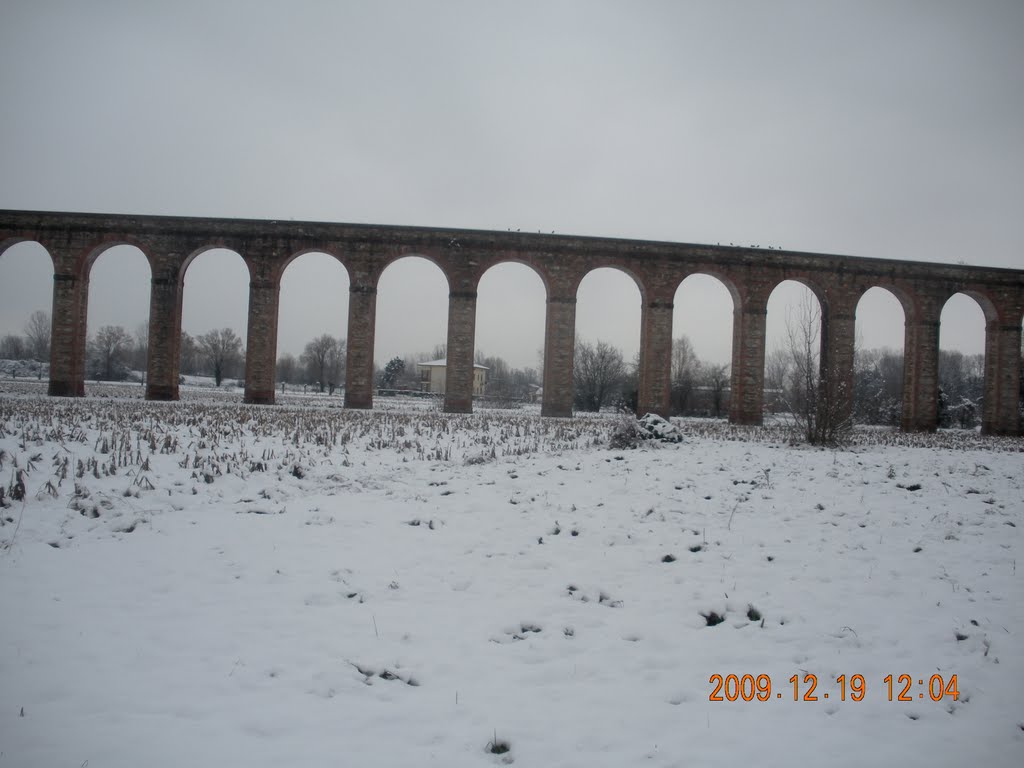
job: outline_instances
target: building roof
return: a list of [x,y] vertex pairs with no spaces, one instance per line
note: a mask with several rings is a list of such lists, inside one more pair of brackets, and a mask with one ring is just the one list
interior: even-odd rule
[[[446,358],[432,361],[418,363],[417,365],[421,367],[446,367],[447,363]],[[489,370],[489,367],[478,364],[474,364],[474,368],[478,369]]]

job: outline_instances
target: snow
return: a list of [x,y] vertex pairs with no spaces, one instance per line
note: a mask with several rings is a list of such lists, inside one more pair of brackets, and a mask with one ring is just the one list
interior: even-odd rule
[[[5,382],[0,400],[0,445],[7,502],[0,536],[0,766],[362,765],[525,766],[1024,765],[1024,573],[1018,574],[1024,513],[1023,442],[952,432],[928,437],[861,431],[851,447],[833,452],[785,444],[784,431],[682,421],[683,443],[642,442],[636,451],[607,449],[617,418],[541,419],[531,412],[483,412],[467,417],[420,411],[357,412],[314,405],[244,406],[220,397],[157,404],[115,397],[52,400]],[[771,675],[771,700],[709,702],[711,675]],[[959,700],[930,701],[926,684],[932,674],[957,677]],[[911,675],[913,702],[889,701],[883,678]],[[793,701],[791,676],[817,675],[817,701]],[[864,701],[838,700],[842,674],[866,678]],[[25,471],[26,500],[10,501],[16,464]],[[485,751],[495,738],[510,745],[505,755]],[[715,627],[703,617],[713,611],[725,616]]]

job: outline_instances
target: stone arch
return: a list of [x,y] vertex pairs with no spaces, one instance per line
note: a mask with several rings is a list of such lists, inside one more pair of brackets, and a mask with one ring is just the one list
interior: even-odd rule
[[50,247],[41,239],[25,236],[27,237],[9,237],[0,239],[0,258],[10,249],[23,244],[39,246],[45,252],[51,261],[51,267],[55,267],[55,260]]
[[[792,276],[775,281],[766,297],[764,380],[764,409],[772,413],[795,412],[798,417],[809,418],[813,413],[817,389],[820,384],[826,337],[823,326],[827,310],[826,293],[822,288],[804,277]],[[786,282],[799,284],[804,290],[786,286]]]
[[[94,249],[84,261],[86,294],[83,309],[86,326],[83,340],[88,344],[99,343],[86,358],[89,377],[119,380],[127,373],[123,365],[145,377],[147,369],[151,292],[153,273],[151,258],[139,246],[126,243],[104,243],[101,247]],[[122,340],[125,348],[119,350],[111,346]],[[116,293],[112,284],[116,279]]]
[[[322,360],[329,370],[315,384],[319,390],[334,394],[335,388],[343,388],[345,377],[349,295],[351,282],[348,268],[342,258],[330,250],[307,248],[292,254],[281,262],[275,278],[279,300],[275,369],[280,361],[295,358],[296,371],[276,370],[276,383],[282,386],[307,383],[299,370],[305,345],[328,334],[340,343],[333,352],[325,348],[320,351],[328,356]],[[295,321],[297,314],[316,314],[316,322],[301,324]]]
[[242,251],[232,244],[225,243],[209,242],[190,251],[186,257],[182,260],[178,269],[178,282],[183,285],[189,269],[198,258],[212,251],[225,251],[230,252],[239,257],[245,265],[250,279],[256,276],[251,259],[247,258]]
[[[591,282],[591,285],[599,289],[609,290],[618,290],[615,286],[608,283],[609,278],[615,281],[620,281],[618,277],[611,278],[611,275],[617,273],[625,276],[635,286],[639,300],[637,307],[638,311],[642,308],[647,294],[642,280],[636,273],[624,266],[611,263],[588,267],[578,278],[573,286],[573,294],[576,299],[578,307],[581,289],[585,288],[588,280],[600,279],[605,285]],[[579,310],[577,310],[577,320],[576,327],[579,328]]]
[[[49,250],[40,241],[29,238],[9,238],[0,242],[0,285],[6,286],[4,301],[0,303],[0,337],[4,338],[4,349],[0,350],[0,359],[7,356],[29,358],[35,363],[26,367],[34,368],[34,375],[42,379],[45,364],[50,362],[49,351],[53,340],[52,319],[54,260]],[[35,311],[44,311],[51,322],[50,338],[38,348],[32,349],[23,336],[24,327]],[[8,349],[8,335],[11,345]]]
[[426,248],[425,249],[403,250],[397,250],[389,252],[379,259],[376,274],[376,282],[378,286],[381,278],[386,271],[400,261],[411,258],[423,260],[435,266],[444,277],[446,285],[450,290],[452,285],[451,264],[434,249]]
[[[375,284],[376,300],[374,309],[373,358],[377,366],[382,370],[391,358],[400,357],[407,362],[401,383],[401,389],[419,388],[419,375],[415,369],[416,357],[431,356],[439,345],[447,346],[448,334],[450,291],[451,278],[435,254],[410,251],[391,255],[381,261]],[[412,280],[408,274],[402,279],[402,272],[413,272]]]
[[275,280],[279,284],[288,268],[296,261],[307,255],[314,254],[320,254],[329,257],[340,264],[344,270],[347,279],[351,279],[350,267],[345,258],[337,249],[330,247],[307,247],[295,251],[291,253],[285,258],[275,264],[276,269]]
[[[950,311],[960,315],[959,320],[967,319],[963,313],[980,315],[982,331],[983,335],[987,325],[998,322],[999,314],[993,302],[985,295],[975,291],[961,290],[950,294],[941,302],[939,311],[940,331],[940,349],[945,341],[951,341],[962,350],[965,344],[966,334],[958,334],[952,339],[948,339],[948,334],[944,334],[941,326],[946,325],[948,330],[954,318],[948,316],[943,323],[943,315]],[[978,345],[982,350],[984,345]]]
[[[897,426],[903,423],[908,399],[913,394],[907,391],[906,359],[908,319],[914,316],[913,298],[899,287],[889,284],[879,284],[866,287],[856,295],[855,314],[855,328],[857,347],[855,352],[853,417],[857,423]],[[890,329],[884,335],[881,330],[883,324]],[[896,308],[901,313],[899,318],[894,317]]]
[[937,421],[939,427],[972,427],[983,422],[985,412],[989,407],[988,399],[989,357],[990,337],[998,334],[998,313],[992,301],[982,293],[966,289],[950,294],[942,301],[939,316],[937,374],[938,382]]
[[826,312],[829,302],[829,295],[825,284],[809,276],[801,274],[782,274],[775,278],[766,285],[766,289],[763,295],[766,306],[778,289],[785,283],[798,283],[810,291],[818,301],[822,312]]
[[879,296],[878,291],[883,291],[891,295],[899,304],[903,312],[904,321],[915,316],[917,304],[917,296],[903,286],[893,282],[882,280],[874,280],[859,286],[853,295],[854,304],[859,307],[861,301],[866,294],[875,291],[875,296]]
[[645,282],[639,271],[625,263],[611,259],[599,259],[587,263],[585,267],[574,274],[566,285],[573,295],[578,297],[580,288],[584,281],[594,273],[603,270],[613,270],[621,273],[630,278],[637,288],[642,303],[648,298],[648,290]]
[[477,290],[485,275],[493,269],[504,265],[511,264],[522,266],[528,268],[540,281],[544,289],[544,294],[546,299],[551,294],[550,277],[547,271],[530,259],[513,256],[509,256],[489,261],[483,265],[476,276],[475,286]]
[[[600,345],[608,345],[622,355],[626,379],[632,376],[633,361],[642,350],[644,342],[643,325],[646,292],[644,284],[638,274],[625,265],[614,263],[596,263],[590,266],[578,281],[575,288],[576,309],[574,321],[575,336],[579,343],[588,345],[596,352]],[[620,385],[614,381],[608,387],[600,375],[596,377],[584,374],[586,381],[577,375],[577,369],[585,362],[575,358],[579,351],[575,350],[569,372],[574,385],[574,406],[589,409],[604,407],[610,403]],[[620,304],[608,298],[611,293],[622,297],[622,279],[623,275],[636,289],[637,300],[631,309],[626,302]],[[639,389],[639,381],[634,386],[624,379],[621,390],[628,399],[633,389]]]
[[149,244],[144,242],[137,238],[124,236],[105,238],[84,250],[78,258],[74,268],[75,273],[87,281],[91,279],[93,267],[100,257],[112,249],[126,247],[130,247],[140,252],[147,262],[152,275],[154,271],[154,265]]
[[[679,281],[673,294],[672,338],[670,374],[671,378],[671,414],[715,412],[718,416],[723,408],[728,409],[727,400],[729,387],[728,370],[732,365],[736,311],[741,301],[738,289],[730,277],[714,269],[699,269],[688,274]],[[709,344],[706,337],[691,336],[692,330],[697,326],[695,313],[699,313],[702,326],[722,327],[725,332]],[[706,385],[699,379],[696,361],[702,362],[711,377],[710,390],[701,389]],[[689,302],[682,300],[684,294],[694,298],[697,291],[703,291],[701,302]],[[731,300],[727,303],[721,301],[721,290]],[[712,350],[716,347],[720,348],[718,356]]]
[[[178,288],[177,331],[180,371],[183,375],[199,371],[208,376],[213,370],[198,357],[194,362],[195,367],[190,370],[190,350],[181,338],[181,333],[189,333],[193,340],[206,333],[227,328],[236,334],[241,341],[243,358],[247,358],[251,288],[255,275],[253,260],[228,244],[210,242],[193,249],[181,263],[178,273]],[[240,363],[234,361],[223,374],[226,380],[233,380],[245,375],[245,359]],[[200,259],[202,269],[197,273],[196,263]],[[221,263],[214,265],[211,258],[219,258]]]
[[[474,334],[474,359],[484,356],[501,359],[512,370],[535,369],[539,377],[533,382],[512,382],[495,377],[503,372],[487,371],[487,393],[501,397],[519,399],[537,396],[536,392],[528,389],[529,383],[538,384],[542,379],[546,317],[549,293],[543,272],[525,260],[507,259],[487,265],[476,282],[477,301]],[[496,279],[504,282],[501,292],[495,290]],[[536,359],[539,350],[541,359]]]

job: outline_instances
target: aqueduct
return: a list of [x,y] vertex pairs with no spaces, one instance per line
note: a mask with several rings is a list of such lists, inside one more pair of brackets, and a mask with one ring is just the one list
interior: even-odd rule
[[593,269],[612,266],[629,274],[639,287],[642,304],[638,411],[669,415],[673,301],[677,287],[689,274],[709,274],[724,282],[734,301],[730,420],[739,424],[761,424],[763,411],[766,308],[772,289],[785,279],[805,283],[820,300],[822,385],[841,412],[852,407],[855,311],[859,298],[872,286],[890,290],[903,306],[905,319],[902,430],[930,431],[937,427],[939,322],[943,305],[952,294],[965,293],[977,301],[985,316],[985,374],[982,431],[993,434],[1020,435],[1021,322],[1024,317],[1024,270],[875,259],[778,250],[525,233],[285,221],[43,212],[0,210],[0,255],[15,242],[35,241],[48,250],[54,265],[50,395],[84,395],[88,285],[92,263],[108,248],[125,244],[137,246],[149,260],[152,276],[146,397],[155,400],[177,400],[184,274],[190,262],[202,252],[220,247],[242,255],[250,275],[244,400],[253,403],[274,403],[279,291],[283,270],[295,258],[310,251],[327,253],[345,265],[350,281],[345,406],[355,408],[373,407],[373,357],[377,283],[382,272],[392,261],[414,254],[438,264],[449,284],[447,412],[471,412],[477,285],[488,268],[507,261],[529,265],[543,280],[547,297],[542,415],[572,415],[576,295],[581,280]]

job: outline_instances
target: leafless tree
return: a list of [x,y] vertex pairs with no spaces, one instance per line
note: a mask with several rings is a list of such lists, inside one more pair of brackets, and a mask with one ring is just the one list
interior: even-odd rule
[[34,359],[39,362],[48,362],[50,354],[51,332],[50,314],[42,310],[36,310],[30,316],[24,329],[28,350]]
[[674,340],[672,345],[671,362],[671,390],[672,408],[675,413],[684,413],[688,409],[692,392],[700,376],[702,365],[696,354],[688,337],[684,335]]
[[621,395],[622,387],[628,372],[622,352],[606,342],[599,341],[592,345],[577,338],[575,350],[573,375],[576,407],[586,411],[598,411],[604,406],[610,403],[615,396]]
[[513,368],[503,357],[486,355],[478,349],[475,358],[475,363],[487,367],[486,386],[485,394],[489,397],[512,401],[520,401],[529,399],[532,395],[538,379],[537,372],[531,368]]
[[344,376],[344,370],[346,341],[337,339],[329,334],[324,334],[307,343],[300,359],[301,364],[306,368],[307,376],[309,383],[318,385],[320,393],[324,391],[325,387],[329,388],[331,394],[341,382]]
[[180,350],[180,372],[184,374],[197,374],[200,354],[195,338],[186,332],[182,331],[181,335]]
[[788,350],[784,346],[773,350],[766,355],[764,379],[764,396],[765,406],[776,412],[781,407],[785,407],[786,399],[786,390],[790,379],[791,357]]
[[9,334],[4,336],[0,343],[0,359],[17,360],[25,359],[28,355],[28,351],[24,336],[13,334]]
[[842,404],[853,393],[840,393],[827,386],[822,376],[834,375],[838,372],[822,372],[820,362],[821,330],[821,311],[819,302],[814,297],[806,296],[787,318],[786,329],[786,349],[789,359],[788,383],[784,388],[784,398],[799,430],[805,440],[813,444],[832,444],[841,442],[851,427],[850,414],[841,412]]
[[121,326],[108,326],[99,329],[90,343],[91,359],[94,378],[105,380],[120,380],[124,378],[126,370],[126,359],[131,349],[132,339],[129,333]]
[[716,419],[721,416],[725,392],[730,383],[729,364],[710,364],[704,367],[703,380],[711,393],[714,412]]
[[147,368],[149,335],[149,326],[148,321],[139,324],[136,328],[133,346],[131,352],[131,364],[134,369],[145,374]]
[[278,358],[276,365],[276,374],[278,383],[296,383],[296,379],[298,368],[298,362],[293,354],[285,354]]
[[216,386],[220,386],[225,376],[236,370],[242,359],[242,342],[235,332],[229,328],[224,328],[219,330],[213,330],[197,338],[197,343],[200,353],[205,359],[214,377]]

